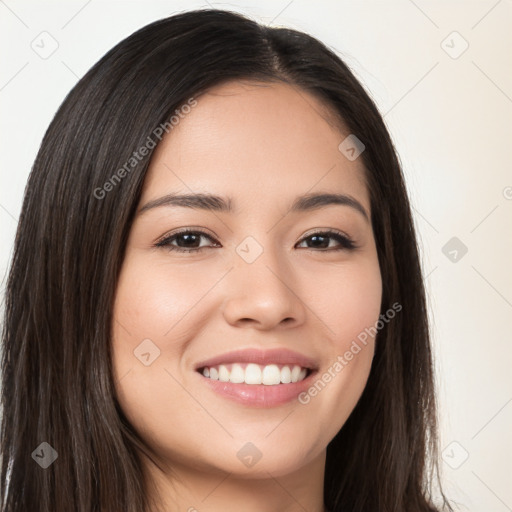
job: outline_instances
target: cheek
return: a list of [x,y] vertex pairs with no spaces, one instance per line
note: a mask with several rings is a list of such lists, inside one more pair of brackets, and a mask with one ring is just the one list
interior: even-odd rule
[[[212,284],[196,277],[192,279],[187,271],[175,271],[136,257],[129,254],[124,262],[118,283],[115,299],[112,344],[112,354],[117,400],[129,421],[150,445],[153,439],[169,437],[169,423],[175,421],[176,414],[181,417],[197,414],[197,406],[174,379],[173,375],[179,376],[176,368],[198,323],[195,315],[191,323],[194,307]],[[178,435],[169,445],[180,444]],[[186,431],[187,426],[183,425],[181,431]]]
[[172,268],[161,264],[148,262],[148,258],[138,258],[134,256],[125,260],[118,284],[114,309],[114,335],[113,344],[117,359],[117,366],[128,367],[133,365],[133,352],[144,339],[151,339],[161,352],[162,359],[172,360],[178,357],[191,333],[191,329],[197,329],[199,319],[194,314],[202,297],[215,282],[214,276],[210,274],[200,275],[188,271],[184,266]]
[[299,401],[311,416],[319,418],[330,418],[330,421],[314,425],[312,433],[320,439],[324,435],[330,439],[336,435],[348,418],[356,405],[366,385],[374,354],[375,326],[379,318],[382,294],[382,283],[379,265],[376,257],[361,261],[352,266],[348,265],[335,272],[331,269],[322,274],[316,274],[315,287],[311,287],[308,302],[321,320],[326,334],[324,352],[325,356],[322,367],[310,388],[299,397]]
[[194,299],[194,291],[183,285],[183,278],[173,275],[166,277],[164,272],[147,261],[128,255],[124,262],[118,283],[114,307],[112,346],[113,367],[118,399],[125,413],[133,423],[142,429],[144,421],[141,412],[147,403],[154,401],[164,404],[169,401],[169,375],[164,372],[169,365],[169,360],[179,358],[180,342],[180,329],[186,322],[179,322],[180,318],[185,317]]
[[118,285],[116,297],[115,309],[118,321],[124,320],[127,329],[146,336],[150,333],[156,336],[163,335],[172,328],[175,323],[186,314],[197,300],[198,289],[193,280],[188,277],[186,273],[173,271],[172,274],[166,269],[134,258],[125,262]]
[[382,295],[382,281],[378,261],[376,256],[351,262],[336,268],[329,267],[315,272],[315,279],[310,281],[305,291],[308,306],[322,322],[330,348],[338,352],[347,350],[353,340],[366,331],[370,326],[374,326],[379,317]]

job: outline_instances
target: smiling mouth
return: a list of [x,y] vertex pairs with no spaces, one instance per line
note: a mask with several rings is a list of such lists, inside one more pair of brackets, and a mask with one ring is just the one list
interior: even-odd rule
[[238,384],[275,386],[281,384],[288,384],[300,382],[309,376],[314,370],[294,364],[273,364],[263,365],[252,363],[241,363],[222,364],[202,367],[196,370],[206,378],[223,382],[229,382]]

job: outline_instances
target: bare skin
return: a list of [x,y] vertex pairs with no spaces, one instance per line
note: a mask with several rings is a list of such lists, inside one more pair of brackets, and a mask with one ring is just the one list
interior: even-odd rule
[[[157,146],[144,185],[139,207],[170,193],[208,193],[232,198],[234,212],[209,211],[178,206],[158,206],[138,213],[131,228],[114,306],[113,357],[119,403],[130,422],[156,453],[163,471],[146,461],[147,479],[155,484],[151,495],[163,510],[198,512],[324,512],[323,488],[326,447],[347,420],[366,385],[374,352],[373,338],[339,372],[332,369],[338,357],[346,352],[359,334],[378,320],[382,293],[382,282],[371,222],[351,205],[329,204],[310,211],[289,211],[297,196],[322,192],[344,194],[356,200],[370,219],[370,202],[361,159],[349,161],[337,147],[349,133],[340,131],[320,101],[302,90],[280,83],[232,82],[216,87],[197,98],[197,104]],[[212,391],[194,365],[201,361],[240,348],[287,348],[308,356],[318,363],[318,378],[329,372],[332,378],[324,388],[304,404],[295,399],[275,407],[259,408],[237,403]],[[195,245],[179,236],[167,244],[182,249],[201,247],[199,252],[179,252],[154,244],[181,228],[204,232]],[[147,338],[160,350],[160,354],[148,367],[134,356],[134,350]],[[236,454],[250,441],[262,455],[250,468]],[[351,238],[357,247],[350,250],[328,234],[315,243],[313,234],[333,230]],[[261,248],[261,254],[249,264],[236,249],[241,245],[251,253]]]

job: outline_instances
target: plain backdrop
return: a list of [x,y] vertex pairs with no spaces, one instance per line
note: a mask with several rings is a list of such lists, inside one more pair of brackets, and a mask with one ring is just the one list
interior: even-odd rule
[[[345,60],[377,104],[387,124],[402,161],[415,216],[429,298],[440,405],[443,480],[450,499],[464,512],[512,512],[512,358],[511,339],[512,317],[512,78],[510,62],[512,43],[512,4],[511,0],[459,1],[326,1],[284,0],[256,2],[209,3],[214,7],[242,12],[264,23],[301,29],[320,39]],[[169,1],[120,1],[90,0],[61,2],[0,0],[0,37],[2,56],[0,63],[0,157],[0,264],[2,297],[26,180],[44,133],[61,102],[80,77],[115,44],[145,24],[184,10],[207,7],[208,3]]]

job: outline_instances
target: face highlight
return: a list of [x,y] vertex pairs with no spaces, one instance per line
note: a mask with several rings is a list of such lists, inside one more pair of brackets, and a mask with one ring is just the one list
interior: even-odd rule
[[[197,104],[161,142],[153,155],[127,245],[114,305],[113,360],[119,404],[134,427],[170,468],[211,473],[231,473],[248,479],[289,474],[308,464],[323,463],[327,445],[345,423],[366,385],[374,350],[372,339],[306,404],[296,398],[265,406],[237,401],[215,390],[208,380],[215,372],[235,379],[258,379],[258,370],[248,361],[210,364],[205,373],[203,363],[233,351],[253,349],[257,352],[287,349],[308,359],[310,386],[346,352],[359,334],[379,319],[382,292],[381,273],[370,219],[370,200],[361,159],[348,160],[337,147],[348,136],[330,122],[326,108],[317,98],[288,85],[232,82],[216,87],[197,98]],[[278,383],[289,366],[291,380],[294,365],[276,354],[276,364],[254,364],[275,388],[298,383]],[[243,463],[244,451],[253,451],[255,446],[260,460],[251,467]],[[239,380],[237,386],[251,386]]]

